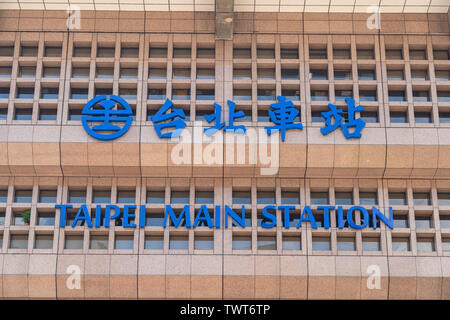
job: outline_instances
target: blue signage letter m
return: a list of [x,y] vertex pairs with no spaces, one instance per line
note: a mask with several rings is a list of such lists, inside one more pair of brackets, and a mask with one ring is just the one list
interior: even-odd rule
[[166,228],[168,215],[169,214],[172,221],[174,225],[174,227],[178,227],[181,222],[183,221],[183,216],[184,218],[185,224],[187,228],[191,228],[190,221],[189,205],[185,205],[182,211],[178,217],[175,214],[171,206],[170,205],[166,205],[165,209],[164,224],[163,223],[164,228]]

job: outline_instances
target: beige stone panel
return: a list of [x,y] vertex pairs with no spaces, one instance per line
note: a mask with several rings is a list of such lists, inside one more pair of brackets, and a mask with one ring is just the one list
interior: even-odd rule
[[0,145],[0,175],[10,175],[11,173],[9,168],[8,157],[8,152],[7,143],[5,142],[1,142]]
[[352,177],[356,176],[358,169],[359,149],[359,145],[335,145],[334,160],[334,165],[333,176],[338,177]]
[[204,275],[200,276],[191,275],[191,299],[222,299],[222,277],[217,275]]
[[361,299],[361,290],[360,285],[361,277],[337,276],[336,279],[336,299]]
[[391,277],[389,283],[389,299],[397,300],[398,299],[416,299],[416,295],[417,279],[416,277]]
[[138,275],[138,299],[160,299],[165,298],[166,294],[166,280],[164,275]]
[[300,185],[300,181],[297,179],[282,179],[281,178],[280,183],[281,188],[298,188]]
[[280,276],[280,299],[307,299],[307,277],[293,276]]
[[438,146],[434,146],[414,145],[414,156],[413,169],[411,173],[411,177],[433,177],[435,173],[438,166]]
[[416,257],[417,277],[417,299],[441,299],[442,279],[442,272],[441,259],[438,257]]
[[233,177],[232,182],[233,187],[250,187],[252,182],[250,178],[234,178]]
[[27,298],[29,294],[28,289],[28,275],[9,275],[3,274],[3,294],[4,298]]
[[142,174],[144,176],[154,176],[167,177],[167,144],[146,144],[142,143],[141,146],[140,158]]
[[450,300],[450,277],[444,277],[442,280],[442,299],[446,300]]
[[438,150],[438,168],[436,172],[436,176],[443,177],[443,176],[448,177],[450,177],[450,160],[449,162],[450,156],[450,146],[444,145],[439,145]]
[[365,177],[381,177],[384,171],[386,159],[386,145],[365,145],[361,144],[359,149],[359,162],[358,166],[359,168],[358,172],[358,176]]
[[255,291],[255,281],[254,276],[224,276],[223,283],[224,288],[223,289],[224,294],[223,299],[253,299]]
[[417,277],[417,299],[426,299],[437,300],[441,299],[442,282],[442,278],[438,277]]
[[17,17],[10,17],[12,18],[4,17],[2,16],[0,20],[0,30],[5,31],[16,31],[18,30],[19,22],[19,18]]
[[137,275],[110,275],[110,297],[113,299],[137,299]]
[[308,279],[308,299],[335,299],[336,295],[336,284],[334,276],[310,276]]
[[194,164],[192,168],[192,175],[194,176],[215,177],[222,176],[223,171],[223,167],[222,166],[212,165],[196,165]]
[[113,167],[112,143],[108,142],[100,143],[91,142],[87,144],[87,155],[88,163],[91,175],[107,175],[109,176],[114,174]]
[[69,279],[70,275],[57,275],[56,280],[57,299],[83,299],[85,295],[84,293],[85,285],[84,277],[82,276],[81,275],[80,282],[80,289],[71,289],[67,286],[67,282]]
[[296,175],[303,176],[305,173],[306,168],[306,164],[307,146],[298,144],[284,144],[282,142],[279,146],[279,175],[286,176],[291,176],[293,171],[294,171]]
[[37,175],[48,176],[53,176],[62,174],[60,166],[60,152],[59,143],[50,142],[48,143],[38,142],[40,143],[35,142],[32,146],[33,150],[33,157],[34,167]]
[[383,300],[387,299],[388,295],[389,278],[385,277],[381,277],[380,282],[380,289],[369,289],[367,285],[367,276],[361,278],[361,290],[360,288],[361,295],[361,299],[376,299]]
[[29,297],[36,299],[56,299],[56,284],[54,275],[28,275],[28,281]]
[[110,283],[109,276],[101,275],[86,275],[84,283],[85,283],[85,297],[88,299],[110,299]]
[[264,276],[255,276],[255,299],[280,299],[280,276],[270,276],[266,275]]
[[166,275],[166,297],[170,299],[189,299],[190,297],[190,275]]
[[32,143],[24,142],[8,142],[8,161],[10,170],[12,174],[17,175],[35,175],[33,163],[33,154]]
[[307,152],[307,168],[306,175],[310,177],[327,177],[331,176],[333,170],[334,162],[334,145],[308,145]]
[[[176,144],[167,144],[167,156],[168,176],[192,176],[192,162],[193,156],[192,149],[192,145],[190,145],[190,155],[186,153],[186,154],[183,153],[184,151],[179,154],[177,152],[180,147]],[[188,153],[189,146],[188,144],[186,151]],[[172,149],[177,148],[175,151]]]
[[410,175],[413,165],[414,154],[414,150],[413,146],[401,145],[387,145],[387,152],[386,167],[385,176],[398,176],[407,177]]
[[258,155],[257,154],[257,148],[255,144],[251,145],[248,143],[244,144],[240,143],[233,143],[235,144],[226,143],[224,147],[224,171],[227,176],[253,176],[254,172],[254,168],[257,162]]
[[77,143],[68,142],[64,143],[61,143],[61,164],[63,171],[65,175],[89,175],[87,154],[88,152],[87,143]]
[[140,175],[140,156],[139,143],[113,143],[113,166],[115,175]]

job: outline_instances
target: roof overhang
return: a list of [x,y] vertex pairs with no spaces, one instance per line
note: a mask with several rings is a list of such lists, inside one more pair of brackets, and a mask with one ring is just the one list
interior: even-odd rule
[[[234,12],[301,12],[346,13],[362,13],[374,10],[369,8],[375,6],[380,8],[380,13],[447,13],[449,8],[450,0],[234,0],[233,9]],[[69,5],[77,6],[82,10],[105,10],[134,11],[215,11],[215,0],[0,0],[0,9],[33,10],[66,10]]]

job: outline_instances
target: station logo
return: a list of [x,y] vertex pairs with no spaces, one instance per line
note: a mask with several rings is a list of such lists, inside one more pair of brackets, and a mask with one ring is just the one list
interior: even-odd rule
[[107,141],[116,139],[124,135],[129,129],[133,120],[132,115],[132,109],[126,101],[120,97],[113,95],[100,95],[90,100],[85,106],[82,111],[82,124],[87,133],[94,138],[100,140]]

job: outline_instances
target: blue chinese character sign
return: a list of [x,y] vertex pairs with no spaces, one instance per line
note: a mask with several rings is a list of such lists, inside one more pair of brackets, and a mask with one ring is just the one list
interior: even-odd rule
[[[150,118],[154,124],[154,128],[159,138],[163,138],[167,139],[179,137],[181,134],[182,130],[186,127],[186,123],[184,122],[185,116],[183,109],[174,108],[171,100],[167,98],[161,108],[152,116]],[[174,130],[167,132],[163,133],[163,129],[167,129],[168,128],[174,128]],[[167,112],[171,109],[170,113]]]
[[[320,113],[325,120],[325,127],[320,129],[323,135],[327,135],[333,131],[340,127],[346,139],[357,138],[361,138],[361,131],[365,126],[365,122],[360,118],[355,119],[355,113],[364,111],[363,107],[359,105],[355,107],[355,102],[353,99],[346,97],[345,100],[347,104],[348,108],[348,121],[349,122],[345,123],[342,109],[337,109],[337,106],[332,104],[328,104],[330,111]],[[354,127],[354,131],[350,133],[349,128]],[[331,120],[334,119],[334,122]]]
[[[114,95],[100,95],[90,100],[85,106],[82,111],[82,116],[81,120],[84,128],[89,135],[99,140],[107,141],[117,139],[126,133],[129,129],[133,120],[132,115],[132,110],[128,103],[123,99]],[[112,123],[123,123],[123,126],[116,125]],[[122,107],[115,108],[116,104]],[[92,127],[88,124],[94,124]]]
[[285,97],[281,96],[278,96],[278,103],[271,104],[272,110],[269,110],[270,121],[277,125],[270,127],[265,127],[266,130],[269,137],[272,133],[272,131],[281,131],[281,138],[284,143],[285,140],[285,135],[287,130],[297,129],[302,131],[303,127],[301,123],[294,123],[294,121],[299,114],[299,111],[295,107],[292,101],[287,101]]

